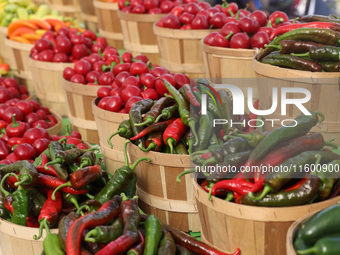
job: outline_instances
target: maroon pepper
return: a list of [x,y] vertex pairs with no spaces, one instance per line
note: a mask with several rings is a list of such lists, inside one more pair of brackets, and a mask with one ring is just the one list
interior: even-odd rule
[[89,166],[82,169],[80,169],[70,174],[69,177],[70,181],[67,182],[61,185],[55,189],[52,195],[52,199],[54,199],[54,194],[59,190],[65,187],[71,187],[76,190],[78,190],[102,177],[102,170],[100,166],[101,161],[100,160],[97,164],[93,166]]
[[12,117],[12,123],[6,127],[6,134],[10,137],[22,137],[26,130],[26,126],[24,122],[18,121],[17,122],[15,118],[16,114],[13,114]]

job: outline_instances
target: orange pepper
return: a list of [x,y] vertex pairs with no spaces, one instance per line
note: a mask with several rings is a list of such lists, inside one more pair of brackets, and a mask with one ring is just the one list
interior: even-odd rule
[[28,40],[20,36],[15,36],[17,37],[12,37],[11,40],[23,43],[31,44],[32,43]]
[[10,67],[9,64],[5,63],[1,64],[0,65],[0,69],[4,70],[8,72],[10,71]]
[[52,30],[52,28],[51,24],[50,24],[44,20],[40,20],[32,19],[34,20],[30,20],[28,21],[42,29],[47,30]]
[[53,28],[54,31],[58,31],[60,28],[65,27],[65,25],[62,21],[55,19],[46,19],[45,21],[49,23]]
[[41,39],[42,35],[27,33],[28,34],[23,34],[22,37],[24,37],[26,39],[31,40],[29,41],[33,40],[35,41]]
[[31,23],[26,20],[18,20],[16,21],[11,23],[8,27],[8,36],[10,37],[15,30],[21,27],[26,27],[30,28],[34,30],[38,29],[39,28],[35,25]]
[[14,31],[13,32],[9,37],[11,40],[11,37],[21,36],[23,34],[28,34],[28,33],[32,34],[33,33],[34,35],[35,31],[35,30],[32,29],[27,27],[20,27],[18,28]]

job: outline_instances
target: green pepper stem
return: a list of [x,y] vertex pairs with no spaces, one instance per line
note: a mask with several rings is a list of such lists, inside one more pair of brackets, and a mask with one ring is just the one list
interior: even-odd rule
[[190,159],[192,160],[192,156],[193,157],[197,155],[200,155],[205,154],[211,152],[211,151],[207,149],[208,150],[197,151],[193,153],[190,155]]
[[209,164],[213,164],[217,163],[216,158],[215,157],[211,157],[209,158],[203,162],[202,166],[203,168],[207,166]]
[[234,129],[234,132],[233,132],[236,137],[241,137],[245,138],[249,140],[248,142],[249,142],[253,141],[255,136],[254,135],[251,131],[249,134],[237,133],[238,132],[237,129]]
[[94,199],[95,197],[92,195],[88,193],[84,194],[90,199]]
[[121,193],[120,196],[122,197],[122,201],[128,201],[129,199],[126,195],[125,193]]
[[229,8],[228,12],[230,15],[230,17],[233,17],[235,15]]
[[320,154],[317,154],[315,155],[316,159],[315,166],[319,165],[321,161],[322,157]]
[[91,147],[91,148],[83,150],[83,152],[94,151],[100,150],[96,147]]
[[301,57],[310,57],[310,53],[308,52],[299,54],[295,53],[291,53],[292,56]]
[[26,175],[22,178],[21,179],[21,180],[14,183],[15,186],[19,186],[25,184],[26,181],[30,182],[28,184],[31,182],[32,178],[30,175]]
[[79,169],[83,169],[84,167],[85,165],[85,167],[88,166],[88,162],[83,162],[85,163],[80,164]]
[[46,218],[44,218],[43,223],[44,227],[48,236],[49,235],[51,234],[50,231],[49,224]]
[[195,141],[193,145],[196,146],[198,145],[199,141],[199,140],[196,130],[195,125],[196,127],[196,120],[194,119],[189,119],[189,126],[191,129],[191,131],[195,139]]
[[231,32],[225,37],[228,41],[230,38],[230,37],[235,33]]
[[56,195],[55,197],[56,192],[65,187],[72,187],[71,183],[69,181],[59,186],[53,191],[52,196],[51,195],[52,200],[56,200]]
[[66,142],[67,140],[67,138],[65,137],[61,139],[57,142],[63,143],[61,142]]
[[91,209],[88,205],[84,205],[80,207],[79,208],[76,213],[79,214],[80,214],[83,212],[81,211],[85,209],[89,211]]
[[16,174],[12,173],[8,173],[2,178],[1,182],[0,186],[1,185],[0,189],[2,193],[3,193],[5,197],[11,194],[11,193],[4,189],[4,183],[10,175],[11,176],[15,176],[17,179],[18,181],[18,176]]
[[272,27],[272,23],[270,19],[267,24],[267,27]]
[[261,194],[259,194],[261,195],[257,197],[256,198],[252,192],[249,192],[248,195],[252,200],[257,201],[261,200],[262,199],[268,194],[274,190],[268,185],[265,185],[265,186]]
[[[153,124],[154,118],[152,116],[148,116],[144,122],[140,123],[133,124],[135,125],[133,126],[138,126],[136,127],[147,125]],[[149,117],[151,118],[148,118]]]
[[143,151],[144,152],[149,152],[151,150],[156,150],[157,148],[157,147],[156,143],[152,142],[153,143],[150,143],[148,147],[145,149],[144,149],[142,144],[140,144],[138,145],[139,149]]
[[42,236],[43,232],[43,228],[47,229],[46,230],[47,235],[51,234],[50,233],[49,224],[46,218],[44,218],[39,221],[40,224],[39,229],[39,236],[38,236],[34,234],[33,239],[35,240],[39,240]]
[[87,242],[96,242],[96,239],[92,237],[97,237],[99,234],[98,229],[94,228],[95,229],[90,230],[86,235],[84,239]]
[[139,163],[141,163],[139,162],[146,160],[144,161],[150,162],[151,161],[150,158],[146,157],[141,157],[143,158],[140,158],[133,163],[134,164],[130,166],[130,168],[133,172],[135,168],[138,164]]
[[114,136],[118,134],[120,134],[124,132],[123,129],[123,128],[126,129],[123,127],[122,127],[117,130],[117,131],[110,135],[110,136],[107,141],[107,142],[109,145],[111,149],[113,149],[113,145],[111,141],[111,140],[113,137]]
[[174,154],[174,149],[173,145],[174,139],[170,137],[166,139],[168,140],[166,141],[168,145],[170,148],[170,153],[173,154]]
[[169,115],[165,112],[163,112],[159,115],[158,116],[154,122],[154,124],[158,123],[161,118],[168,116]]
[[212,191],[212,189],[215,184],[216,183],[210,183],[209,186],[208,200],[211,201]]
[[231,202],[234,198],[234,196],[232,192],[228,192],[227,197],[226,196],[225,201]]
[[64,125],[65,129],[65,136],[70,136],[71,135],[69,129],[69,125],[67,124]]
[[334,143],[328,141],[324,141],[324,146],[329,146],[336,149],[340,150],[340,146]]
[[127,144],[130,143],[130,140],[126,140],[124,146],[124,154],[125,166],[129,167],[128,157],[127,152]]
[[284,19],[281,17],[277,17],[275,20],[275,24],[278,25],[283,22],[284,22]]
[[187,150],[190,156],[190,153],[191,155],[193,145],[192,138],[191,138],[187,140],[188,150]]
[[301,250],[297,251],[297,254],[303,255],[304,254],[317,254],[317,248],[314,246],[310,248],[305,250]]
[[325,118],[323,113],[322,113],[318,111],[314,111],[316,114],[320,116],[320,119],[318,121],[319,123],[323,122]]
[[19,127],[20,125],[21,124],[17,123],[15,116],[16,118],[16,114],[13,114],[12,117],[12,123],[11,127],[16,128],[14,127]]
[[225,135],[223,138],[224,141],[225,139],[225,141],[229,138],[234,139],[232,138],[237,138],[238,136],[229,135]]
[[46,163],[44,168],[47,170],[49,170],[48,166],[50,165],[59,164],[63,163],[61,158],[57,158],[54,160]]
[[180,178],[185,175],[188,174],[196,172],[196,170],[194,169],[188,169],[190,170],[186,170],[180,173],[176,178],[177,183],[180,183],[181,182]]
[[278,49],[279,53],[282,49],[282,45],[281,44],[279,45],[265,45],[266,48],[271,48],[269,47],[273,48]]
[[75,209],[79,210],[80,207],[78,202],[75,196],[73,196],[68,200],[77,208]]

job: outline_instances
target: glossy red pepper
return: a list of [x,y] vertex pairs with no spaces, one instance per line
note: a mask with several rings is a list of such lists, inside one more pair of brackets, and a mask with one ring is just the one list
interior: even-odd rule
[[173,147],[179,142],[182,137],[186,132],[188,128],[188,127],[183,124],[181,120],[181,118],[178,118],[170,124],[166,129],[164,132],[163,136],[163,140],[164,144],[169,146],[171,154],[173,154]]
[[58,122],[54,116],[50,114],[49,116],[48,114],[46,118],[49,123],[53,126],[57,124]]
[[6,127],[6,134],[10,137],[22,137],[26,130],[26,124],[20,121],[16,121],[16,114],[13,114],[12,117],[12,123]]
[[65,131],[65,136],[70,137],[74,137],[79,139],[83,139],[82,138],[81,134],[77,131],[74,131],[70,132],[69,130],[69,126],[67,125],[65,125],[66,133]]
[[39,139],[40,138],[44,138],[49,139],[49,135],[45,128],[35,127],[29,129],[24,133],[23,138],[25,142],[26,143],[33,144],[35,140]]
[[52,167],[54,166],[48,166],[49,170],[45,169],[45,165],[48,161],[48,160],[47,156],[43,153],[41,154],[42,160],[41,165],[36,167],[36,168],[38,172],[38,173],[45,174],[53,175],[57,177],[58,177],[58,175],[54,168]]
[[246,181],[238,180],[222,180],[224,181],[220,181],[215,184],[212,189],[212,195],[216,195],[216,193],[217,191],[222,189],[224,190],[236,192],[239,194],[248,194],[251,189],[252,189],[254,184],[251,183]]
[[39,223],[38,221],[33,214],[30,213],[29,217],[26,217],[26,219],[27,227],[38,228],[39,228]]
[[7,142],[5,142],[2,140],[0,140],[0,159],[2,160],[7,158],[10,152],[9,153],[9,149],[6,143]]
[[83,142],[82,141],[82,140],[78,138],[74,137],[68,137],[67,140],[67,144],[70,144],[77,145]]
[[6,128],[8,125],[8,123],[6,121],[2,120],[0,120],[0,133],[6,133]]
[[32,145],[27,143],[23,143],[16,146],[14,150],[14,153],[20,160],[33,159],[36,157],[36,151]]
[[272,25],[273,28],[277,28],[280,23],[288,21],[289,19],[286,13],[280,11],[276,11],[270,15],[268,19],[268,23],[270,21]]

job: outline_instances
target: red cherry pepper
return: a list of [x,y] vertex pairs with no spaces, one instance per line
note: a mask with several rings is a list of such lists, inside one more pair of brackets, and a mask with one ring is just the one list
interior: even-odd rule
[[2,120],[0,120],[0,133],[4,133],[2,134],[6,133],[6,128],[8,125],[8,123],[6,121]]
[[86,144],[82,143],[81,143],[77,145],[76,144],[77,148],[85,150],[86,149],[88,149],[88,146]]
[[36,127],[35,128],[31,128],[26,131],[23,136],[25,143],[33,144],[35,140],[39,139],[40,138],[44,138],[49,139],[49,135],[45,128]]
[[70,144],[77,145],[83,142],[81,141],[83,140],[78,139],[80,138],[72,137],[68,137],[67,140],[67,144]]
[[65,125],[65,129],[66,129],[65,135],[68,137],[74,137],[79,139],[83,139],[82,138],[81,134],[77,131],[74,131],[70,132],[69,130],[69,126],[67,125]]
[[15,117],[16,115],[17,114],[13,114],[12,117],[12,123],[6,127],[6,134],[10,137],[22,137],[26,130],[26,124],[20,121],[16,121]]
[[5,141],[1,140],[0,141],[0,159],[2,160],[7,158],[9,154],[9,151],[8,146],[7,146]]
[[7,145],[11,148],[16,145],[22,144],[24,143],[24,139],[20,137],[13,137],[9,139],[7,143]]
[[52,126],[56,125],[58,122],[54,116],[50,114],[49,116],[48,114],[46,118],[47,120],[51,125]]
[[268,19],[271,23],[273,28],[277,28],[280,23],[284,22],[289,20],[289,19],[286,13],[280,11],[276,11],[270,15]]
[[170,147],[170,151],[172,155],[173,153],[173,147],[179,142],[182,137],[186,132],[188,128],[188,127],[183,124],[181,120],[181,118],[178,118],[169,125],[164,132],[163,137],[163,142]]
[[22,143],[24,144],[17,145],[14,150],[14,154],[21,160],[23,160],[32,159],[36,157],[36,151],[32,145],[27,143]]

